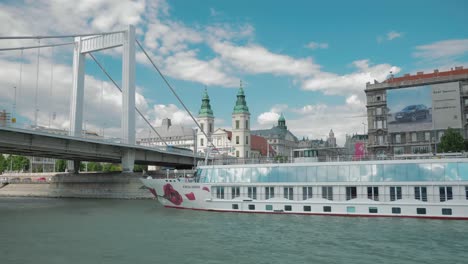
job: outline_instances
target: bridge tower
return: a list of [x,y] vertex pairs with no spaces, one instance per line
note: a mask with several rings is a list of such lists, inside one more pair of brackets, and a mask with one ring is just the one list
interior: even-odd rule
[[[88,37],[76,37],[75,42],[73,62],[73,79],[72,94],[70,108],[70,136],[80,137],[87,131],[83,131],[84,82],[85,80],[85,57],[87,53],[123,46],[122,57],[122,114],[121,112],[122,143],[130,145],[135,145],[136,141],[135,130],[135,44],[135,26],[129,25],[127,29],[123,31],[109,33]],[[121,160],[123,172],[132,172],[134,167],[135,153],[134,148],[123,151]],[[69,171],[78,172],[80,160],[76,160],[68,163]]]

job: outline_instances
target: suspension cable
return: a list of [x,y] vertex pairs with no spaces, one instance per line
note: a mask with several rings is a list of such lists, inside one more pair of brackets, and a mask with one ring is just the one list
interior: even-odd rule
[[210,139],[211,139],[204,131],[191,113],[178,95],[162,73],[156,65],[142,46],[140,42],[137,39],[136,42],[140,48],[149,60],[153,66],[159,74],[169,88],[182,106],[183,106],[185,110],[190,116],[197,126],[207,139],[210,144],[211,144],[213,148],[216,148]]
[[119,31],[115,31],[99,33],[92,33],[78,34],[66,35],[46,36],[0,36],[0,40],[6,39],[48,39],[65,38],[82,37],[100,35],[106,35],[126,32],[123,30]]
[[[119,89],[120,92],[122,92],[122,90],[120,87],[109,74],[104,68],[98,61],[91,52],[89,53],[88,53],[98,66],[104,73],[108,78],[113,83],[115,87]],[[169,146],[167,143],[157,131],[151,124],[149,121],[135,105],[135,109],[140,115],[144,120],[157,135],[163,142],[166,146],[166,147],[170,147]]]
[[0,51],[5,51],[20,50],[31,49],[42,48],[53,47],[69,45],[72,45],[76,42],[68,42],[64,43],[54,44],[43,45],[29,46],[23,47],[5,48],[0,48]]

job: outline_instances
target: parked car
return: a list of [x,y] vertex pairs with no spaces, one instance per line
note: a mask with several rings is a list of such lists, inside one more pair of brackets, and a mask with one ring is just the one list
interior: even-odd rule
[[417,105],[411,105],[407,106],[400,111],[395,114],[395,120],[399,122],[404,121],[414,121],[422,119],[426,119],[429,115],[429,110],[425,105],[421,104]]

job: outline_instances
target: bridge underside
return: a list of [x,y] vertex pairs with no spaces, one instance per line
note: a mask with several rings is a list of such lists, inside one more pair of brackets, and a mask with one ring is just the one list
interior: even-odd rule
[[25,130],[21,131],[14,129],[8,129],[0,128],[0,153],[52,158],[57,159],[85,161],[120,163],[123,155],[124,151],[131,149],[135,150],[135,164],[165,166],[183,169],[192,168],[194,163],[193,156],[160,151],[160,150],[137,146],[126,146],[113,143],[101,142],[97,140],[93,140],[72,138],[68,136],[54,135]]

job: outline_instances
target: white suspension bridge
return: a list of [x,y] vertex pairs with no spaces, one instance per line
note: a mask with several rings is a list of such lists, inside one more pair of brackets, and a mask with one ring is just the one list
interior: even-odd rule
[[[168,166],[179,168],[191,168],[198,160],[205,159],[193,152],[188,152],[168,145],[149,121],[136,106],[135,72],[136,68],[136,46],[138,46],[149,61],[152,66],[201,131],[205,133],[171,85],[135,36],[135,26],[129,25],[125,30],[101,33],[83,34],[75,34],[56,36],[0,36],[0,40],[38,40],[38,45],[4,48],[0,48],[0,52],[21,51],[19,82],[19,89],[22,85],[23,75],[23,51],[37,49],[36,81],[34,107],[34,128],[38,128],[38,86],[40,55],[40,50],[44,48],[51,48],[53,53],[53,47],[74,45],[73,59],[72,86],[69,117],[70,125],[68,135],[60,135],[41,130],[20,128],[14,125],[16,121],[16,86],[11,125],[0,124],[0,153],[25,155],[65,159],[69,160],[68,167],[69,171],[79,172],[80,161],[92,161],[121,163],[124,172],[132,172],[135,163]],[[85,82],[85,67],[86,55],[92,59],[117,89],[121,91],[122,95],[121,128],[121,138],[117,140],[108,140],[96,138],[87,138],[83,130],[83,118],[85,98],[84,94]],[[93,54],[99,51],[116,48],[122,46],[122,79],[120,87]],[[138,113],[165,145],[164,147],[147,147],[136,144],[136,113]],[[73,41],[51,44],[40,44],[40,40],[49,39],[69,39],[73,37]],[[50,88],[52,92],[53,78],[53,64],[52,62]],[[49,120],[53,117],[49,116]]]

